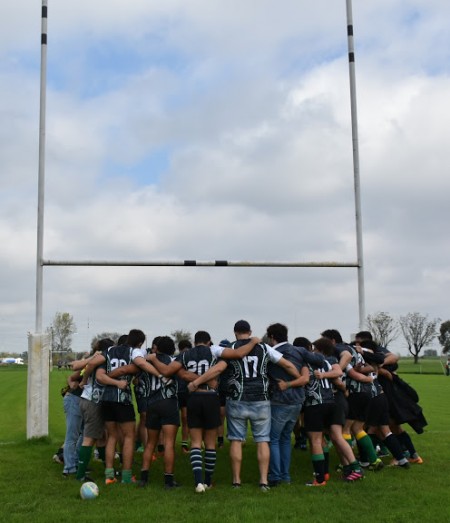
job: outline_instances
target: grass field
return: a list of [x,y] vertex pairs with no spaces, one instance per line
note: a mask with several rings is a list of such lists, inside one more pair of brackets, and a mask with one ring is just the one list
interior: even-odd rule
[[442,360],[439,358],[420,358],[417,364],[414,363],[414,359],[411,357],[406,358],[401,358],[399,361],[399,373],[410,374],[436,374],[440,375],[445,374],[445,364],[446,360]]
[[[239,492],[231,489],[227,445],[219,453],[214,489],[202,495],[195,494],[188,458],[177,449],[176,477],[184,486],[173,493],[163,490],[161,458],[153,466],[150,486],[143,490],[131,485],[104,486],[102,480],[102,465],[94,461],[92,475],[99,480],[100,495],[95,501],[84,501],[79,498],[79,484],[74,480],[61,479],[62,466],[52,462],[52,456],[64,438],[64,418],[59,390],[64,383],[67,371],[51,372],[49,437],[36,441],[26,441],[26,368],[0,367],[0,471],[0,503],[3,522],[22,522],[26,519],[36,522],[55,522],[79,520],[91,522],[109,522],[149,520],[159,522],[218,522],[277,521],[327,522],[445,522],[450,520],[450,505],[448,501],[448,468],[450,453],[450,379],[443,375],[407,375],[406,380],[417,389],[429,425],[422,436],[410,432],[425,463],[412,466],[410,470],[385,469],[377,473],[367,473],[363,481],[345,485],[335,473],[325,488],[309,489],[303,484],[312,477],[308,452],[294,451],[292,467],[293,483],[263,494],[257,487],[257,465],[254,445],[249,441],[244,449],[243,486]],[[135,472],[139,470],[140,455],[136,455]],[[336,459],[332,450],[333,470]]]

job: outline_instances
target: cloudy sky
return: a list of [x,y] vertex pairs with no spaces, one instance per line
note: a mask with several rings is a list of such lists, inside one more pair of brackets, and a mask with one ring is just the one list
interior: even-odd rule
[[[211,0],[49,1],[44,258],[50,260],[171,261],[186,260],[356,262],[355,218],[345,0]],[[367,314],[385,310],[396,318],[411,311],[447,319],[450,285],[448,228],[450,85],[450,2],[443,0],[353,0],[360,149],[362,216]],[[176,330],[210,330],[214,340],[232,337],[233,322],[245,317],[259,336],[270,322],[281,321],[289,325],[291,338],[302,335],[314,340],[324,328],[338,328],[347,340],[358,328],[357,271],[353,268],[294,268],[44,267],[44,328],[58,311],[73,314],[77,327],[73,349],[82,350],[96,333],[142,328],[150,338]],[[0,36],[0,178],[0,351],[22,352],[27,346],[27,332],[35,330],[35,305],[41,1],[16,0],[3,6]]]

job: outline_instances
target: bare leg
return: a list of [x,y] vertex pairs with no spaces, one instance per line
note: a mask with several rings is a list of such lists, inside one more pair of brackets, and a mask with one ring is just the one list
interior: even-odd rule
[[270,448],[268,442],[257,442],[257,456],[259,468],[260,476],[260,484],[266,485],[268,482],[268,471],[270,459]]
[[114,464],[114,459],[118,437],[118,429],[116,423],[111,421],[106,421],[107,435],[107,439],[105,453],[105,468],[113,468]]
[[242,454],[242,441],[238,441],[232,440],[230,446],[230,454],[232,473],[232,483],[241,484],[241,479],[240,472],[241,474]]
[[132,466],[133,457],[134,451],[135,429],[135,421],[131,422],[120,423],[123,436],[122,456],[123,462],[123,470],[131,470]]
[[162,430],[164,438],[164,443],[165,447],[164,454],[164,472],[167,474],[173,474],[174,470],[175,450],[175,441],[178,429],[178,425],[163,425]]

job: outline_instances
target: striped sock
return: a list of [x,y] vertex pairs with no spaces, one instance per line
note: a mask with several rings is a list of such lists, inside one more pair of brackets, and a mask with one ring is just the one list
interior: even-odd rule
[[194,478],[195,486],[202,482],[202,452],[200,448],[191,448],[190,453],[190,458],[191,466],[194,474]]
[[209,486],[211,485],[212,477],[215,469],[216,459],[216,450],[214,449],[206,449],[205,452],[205,484]]

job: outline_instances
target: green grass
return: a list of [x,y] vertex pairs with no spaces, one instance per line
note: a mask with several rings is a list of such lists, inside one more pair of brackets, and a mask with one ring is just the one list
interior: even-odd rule
[[[145,490],[119,484],[106,488],[102,482],[102,465],[94,461],[92,475],[98,479],[101,495],[94,501],[84,501],[79,498],[79,483],[61,478],[62,467],[50,459],[64,438],[64,418],[60,393],[67,371],[51,372],[49,437],[34,441],[26,441],[26,368],[0,368],[0,375],[0,471],[0,500],[4,522],[22,522],[25,518],[37,522],[55,522],[79,520],[102,523],[124,521],[217,522],[278,521],[331,522],[441,522],[450,520],[450,508],[448,502],[448,468],[450,428],[450,411],[449,407],[450,379],[442,375],[410,375],[406,380],[418,390],[429,425],[422,436],[411,434],[426,464],[413,466],[408,470],[385,469],[378,473],[367,473],[364,480],[355,484],[344,484],[335,474],[325,488],[309,489],[302,485],[312,477],[308,452],[294,451],[292,466],[293,485],[280,487],[265,494],[259,491],[256,484],[258,478],[255,448],[250,439],[245,448],[241,491],[232,491],[227,447],[219,452],[214,489],[202,495],[195,495],[188,457],[177,450],[176,477],[184,486],[175,492],[166,492],[162,485],[162,464],[160,458],[153,466],[150,486]],[[140,456],[136,455],[136,473],[139,469]],[[332,452],[333,466],[337,460]]]
[[443,375],[445,372],[445,362],[439,358],[420,358],[417,364],[414,363],[414,360],[411,356],[406,358],[401,358],[399,361],[399,368],[398,372],[402,374],[432,374]]

